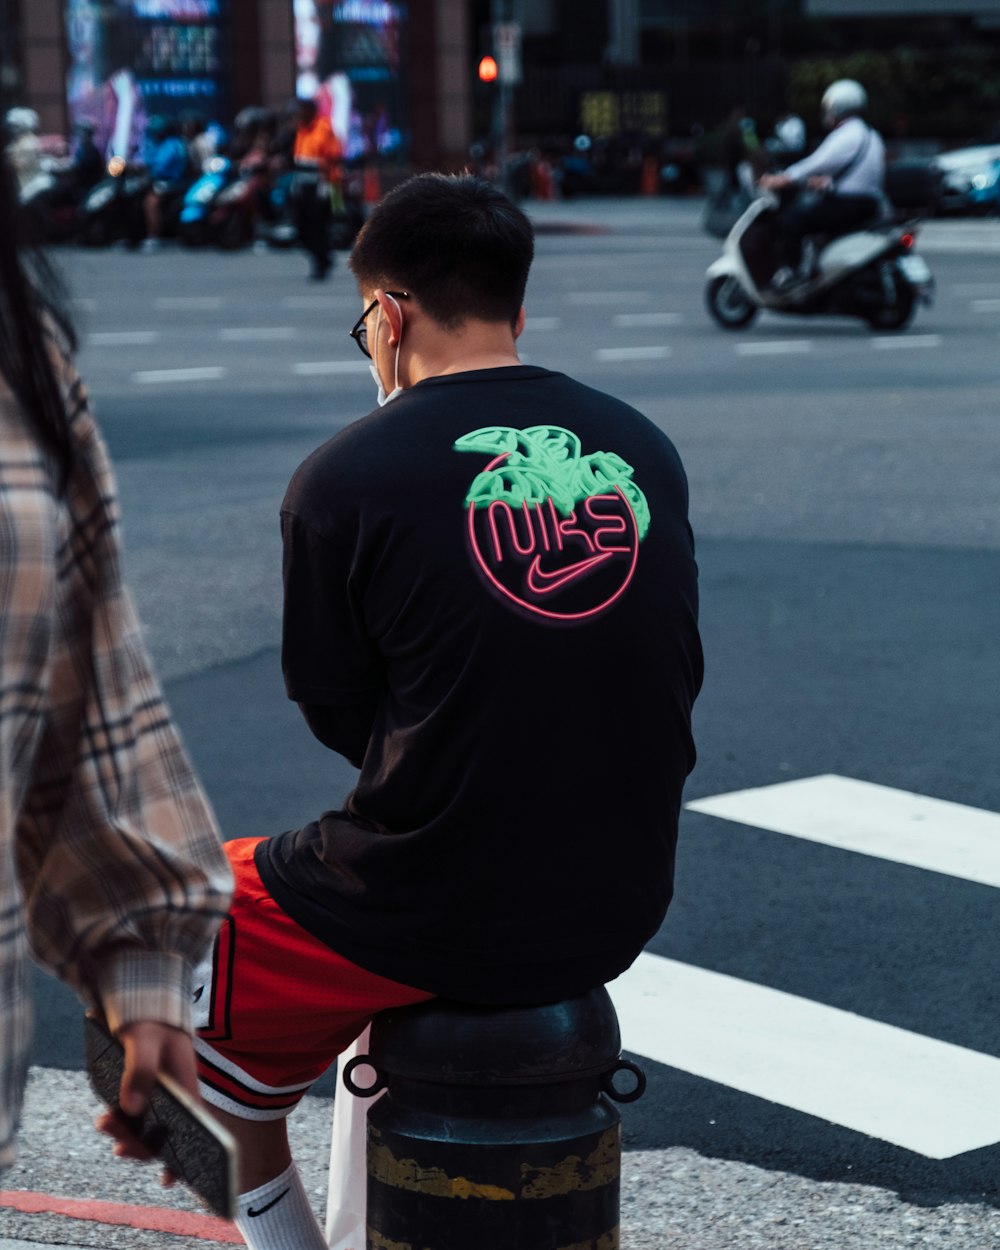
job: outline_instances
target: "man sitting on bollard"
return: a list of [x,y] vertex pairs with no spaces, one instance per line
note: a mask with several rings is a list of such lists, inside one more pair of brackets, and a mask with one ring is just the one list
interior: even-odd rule
[[379,386],[379,407],[317,449],[294,474],[282,508],[285,591],[283,665],[287,688],[317,738],[361,769],[345,807],[282,836],[228,843],[238,890],[198,1004],[201,1090],[242,1146],[238,1227],[254,1250],[325,1247],[290,1154],[284,1117],[379,1010],[438,996],[484,1005],[541,1004],[581,994],[622,974],[660,927],[670,898],[681,789],[694,761],[690,714],[702,677],[695,565],[684,472],[670,440],[639,412],[560,373],[521,363],[516,350],[534,238],[527,217],[501,192],[478,177],[425,174],[411,179],[382,199],[357,240],[351,261],[364,311],[351,331]]

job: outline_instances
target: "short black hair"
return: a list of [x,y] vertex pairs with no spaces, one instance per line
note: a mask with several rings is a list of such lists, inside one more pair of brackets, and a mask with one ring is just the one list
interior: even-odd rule
[[399,288],[412,294],[435,321],[452,330],[468,319],[515,323],[521,308],[534,251],[534,233],[526,216],[507,196],[486,180],[469,174],[453,175],[431,173],[415,175],[395,188],[376,207],[356,240],[349,264],[362,291]]

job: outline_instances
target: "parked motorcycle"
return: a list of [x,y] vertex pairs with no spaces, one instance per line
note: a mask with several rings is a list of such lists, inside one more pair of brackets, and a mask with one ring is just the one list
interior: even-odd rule
[[108,164],[108,176],[100,182],[87,194],[78,210],[77,230],[80,243],[90,247],[104,247],[123,240],[132,246],[138,246],[146,234],[144,202],[152,184],[145,171],[130,166],[121,158],[115,157]]
[[859,318],[876,330],[895,331],[908,327],[919,303],[932,303],[935,282],[925,260],[915,253],[917,223],[914,219],[901,223],[894,220],[873,222],[870,226],[844,235],[814,239],[815,257],[810,276],[778,290],[771,285],[777,266],[780,197],[767,191],[752,202],[733,227],[725,241],[723,255],[708,269],[705,295],[708,311],[720,326],[731,331],[749,326],[762,309],[795,315],[844,315]]
[[63,243],[71,241],[77,233],[77,199],[74,172],[70,170],[44,171],[21,188],[20,200],[33,237],[44,243]]
[[258,223],[269,211],[270,175],[265,161],[246,160],[240,164],[235,178],[220,190],[211,207],[208,218],[209,238],[220,247],[228,250],[249,246],[256,238]]
[[233,162],[223,157],[216,157],[209,161],[204,171],[187,190],[179,216],[178,233],[181,240],[189,246],[203,246],[211,240],[210,219],[215,205],[220,195],[236,179],[236,168]]

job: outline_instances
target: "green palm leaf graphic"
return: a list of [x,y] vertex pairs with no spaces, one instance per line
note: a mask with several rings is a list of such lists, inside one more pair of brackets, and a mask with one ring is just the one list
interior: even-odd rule
[[600,451],[583,455],[579,438],[569,430],[554,426],[537,426],[521,430],[497,425],[473,431],[457,440],[454,446],[457,451],[482,453],[505,457],[501,464],[485,469],[473,480],[465,503],[480,508],[499,500],[513,506],[544,504],[550,497],[559,511],[568,516],[578,504],[594,494],[609,494],[618,488],[627,500],[635,516],[639,538],[645,538],[650,522],[650,511],[644,494],[632,480],[635,469],[617,454]]

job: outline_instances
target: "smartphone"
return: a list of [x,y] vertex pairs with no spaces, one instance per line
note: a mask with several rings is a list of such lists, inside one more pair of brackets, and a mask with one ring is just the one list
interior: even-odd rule
[[86,1067],[91,1084],[99,1098],[130,1126],[135,1134],[179,1180],[190,1188],[215,1214],[229,1220],[234,1218],[237,1191],[236,1168],[237,1148],[233,1136],[168,1075],[162,1073],[153,1089],[146,1112],[138,1118],[121,1112],[118,1100],[124,1065],[124,1048],[101,1021],[89,1014],[85,1020]]

